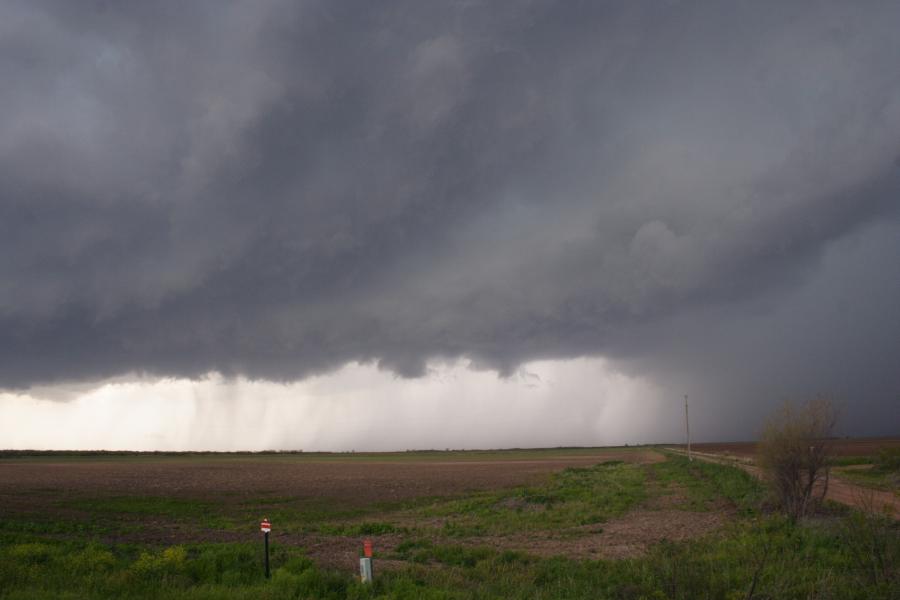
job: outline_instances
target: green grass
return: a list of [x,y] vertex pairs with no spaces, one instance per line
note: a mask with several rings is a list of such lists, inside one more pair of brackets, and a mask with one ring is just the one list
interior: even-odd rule
[[12,543],[0,547],[0,598],[230,598],[294,598],[298,597],[335,598],[353,597],[353,590],[362,586],[346,575],[320,570],[297,549],[272,545],[271,554],[274,576],[270,582],[265,580],[261,566],[259,546],[249,544],[205,544],[169,547],[160,549],[109,546],[101,544],[43,540]]
[[[113,531],[113,524],[100,520],[88,520],[71,517],[63,517],[55,515],[50,518],[46,516],[30,515],[25,516],[19,515],[0,514],[0,534],[15,534],[19,533],[30,534],[57,535],[86,536],[96,536]],[[123,531],[118,525],[114,528],[118,531]]]
[[[264,580],[257,544],[203,544],[151,549],[54,540],[21,540],[0,545],[0,598],[163,598],[188,599],[217,598],[342,598],[623,599],[745,599],[754,584],[756,598],[838,598],[872,600],[894,598],[900,588],[895,567],[900,563],[900,535],[895,524],[875,520],[865,529],[865,517],[855,514],[841,521],[795,525],[775,516],[738,521],[718,535],[692,542],[659,544],[645,558],[617,561],[577,561],[564,558],[537,558],[522,552],[416,542],[400,545],[399,554],[411,562],[399,571],[376,571],[376,584],[366,588],[349,575],[316,567],[299,549],[272,545],[273,578]],[[880,543],[881,562],[871,558],[867,548],[873,540]]]
[[752,514],[759,505],[764,496],[764,490],[758,480],[739,468],[696,460],[692,462],[680,455],[668,454],[668,461],[650,467],[664,485],[664,491],[670,491],[676,487],[685,494],[686,500],[679,507],[690,510],[711,510],[720,499],[726,500],[744,514]]
[[183,519],[193,519],[204,515],[216,507],[212,502],[190,499],[144,496],[116,496],[100,498],[80,499],[60,502],[59,506],[98,513],[120,513],[144,515],[157,515]]
[[189,522],[208,528],[224,528],[228,522],[213,502],[190,499],[148,496],[117,496],[64,501],[59,503],[60,506],[96,514],[105,518],[114,518],[118,515],[157,516],[175,522]]
[[363,522],[361,523],[349,523],[324,525],[317,530],[327,535],[353,537],[380,535],[392,533],[402,532],[406,530],[390,523],[380,522]]
[[885,472],[874,469],[867,469],[864,470],[840,471],[836,473],[841,478],[862,486],[884,491],[891,491],[896,494],[900,494],[900,477],[897,473]]
[[836,471],[836,475],[841,478],[860,485],[880,490],[889,491],[900,492],[898,485],[900,478],[896,473],[880,471],[876,469],[873,468],[869,469],[847,470]]
[[646,498],[644,467],[613,461],[585,468],[569,468],[554,476],[543,486],[521,487],[499,492],[483,492],[460,499],[435,503],[419,510],[418,515],[424,518],[439,518],[445,520],[441,534],[450,537],[487,536],[568,528],[601,523],[612,517],[620,515]]
[[[849,464],[871,464],[870,468],[854,469],[840,469],[835,472],[840,477],[864,486],[887,491],[891,491],[900,494],[900,449],[884,449],[874,457],[867,458],[866,462]],[[841,463],[843,467],[850,465]]]
[[831,458],[831,465],[835,467],[862,465],[869,465],[873,463],[875,459],[870,456],[840,456]]

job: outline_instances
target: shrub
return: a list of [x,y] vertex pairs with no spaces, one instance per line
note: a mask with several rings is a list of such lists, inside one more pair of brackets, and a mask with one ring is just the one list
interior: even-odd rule
[[116,565],[116,561],[112,552],[97,543],[92,543],[80,551],[72,552],[67,555],[66,563],[72,573],[106,573],[112,571]]
[[171,582],[174,578],[178,578],[186,569],[187,552],[181,545],[164,549],[161,553],[142,552],[131,568],[132,572],[137,578],[147,580]]
[[25,564],[43,564],[49,562],[52,556],[56,553],[54,548],[47,544],[36,542],[16,544],[11,549],[10,554],[12,559],[23,562]]
[[831,447],[830,441],[836,421],[836,412],[830,401],[823,399],[815,399],[796,407],[788,403],[768,419],[761,436],[759,447],[759,460],[778,503],[791,520],[802,518],[822,502],[827,491],[830,469]]

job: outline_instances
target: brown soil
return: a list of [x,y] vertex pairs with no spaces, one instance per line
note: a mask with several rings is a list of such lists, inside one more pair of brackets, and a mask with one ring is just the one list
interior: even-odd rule
[[657,452],[649,451],[604,451],[590,454],[527,460],[446,461],[336,461],[249,459],[239,460],[194,458],[159,460],[64,461],[54,462],[22,460],[0,461],[0,497],[27,494],[31,503],[49,497],[57,500],[60,495],[75,496],[135,495],[214,499],[288,495],[294,498],[324,500],[339,499],[342,506],[358,506],[385,501],[389,502],[421,497],[454,495],[471,491],[509,487],[537,482],[552,473],[573,466],[587,466],[601,461],[616,460],[635,463],[657,462],[664,459]]

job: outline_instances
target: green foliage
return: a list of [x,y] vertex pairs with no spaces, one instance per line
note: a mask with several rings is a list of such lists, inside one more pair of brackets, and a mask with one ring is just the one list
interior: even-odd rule
[[897,560],[900,556],[900,525],[889,517],[870,511],[852,511],[843,519],[839,532],[842,543],[861,579],[874,586],[881,584],[896,585],[900,590],[900,565]]
[[[209,544],[192,550],[189,554],[190,558],[187,567],[187,573],[195,583],[207,583],[224,584],[230,586],[251,584],[259,579],[260,571],[260,553],[258,547],[252,547],[246,544]],[[280,548],[275,547],[272,552],[277,561],[280,557]],[[285,559],[286,564],[295,559],[292,557]]]
[[211,502],[193,499],[147,496],[115,496],[74,500],[62,503],[66,507],[101,514],[107,518],[111,515],[120,514],[164,516],[175,520],[198,520],[203,522],[206,526],[213,527],[221,525],[222,518],[217,513],[215,505]]
[[318,531],[325,534],[332,535],[355,537],[371,535],[380,535],[397,532],[403,530],[391,524],[383,522],[364,522],[360,523],[350,523],[326,524],[318,527]]
[[797,406],[788,403],[769,417],[762,431],[757,448],[757,458],[776,501],[785,514],[794,519],[802,518],[815,511],[824,499],[831,459],[831,438],[837,419],[837,411],[827,399],[817,397]]
[[675,485],[685,496],[685,500],[680,504],[681,508],[692,510],[711,510],[721,498],[726,499],[744,514],[751,515],[757,510],[764,496],[764,488],[758,480],[739,468],[697,460],[691,461],[682,456],[670,454],[667,461],[650,467],[663,484],[662,493],[670,493]]
[[[839,470],[839,476],[864,486],[879,489],[897,492],[900,488],[900,448],[884,448],[873,458],[867,458],[865,462],[858,464],[872,464],[869,468]],[[839,464],[846,465],[842,460]]]
[[319,569],[297,549],[272,546],[273,586],[264,579],[259,546],[253,544],[204,544],[141,549],[136,552],[129,546],[108,546],[93,542],[85,543],[48,540],[0,544],[0,598],[15,597],[31,598],[56,597],[89,598],[227,598],[236,597],[259,598],[335,598],[354,597],[350,592],[356,584],[345,575]]
[[168,587],[185,583],[187,554],[186,550],[181,545],[164,549],[160,552],[142,552],[138,558],[131,566],[129,571],[133,578],[140,581],[160,584]]
[[870,456],[837,456],[831,458],[831,465],[836,467],[862,465],[868,465],[873,463],[874,459]]
[[893,472],[885,472],[872,468],[868,469],[852,470],[840,471],[838,474],[841,479],[845,479],[862,486],[879,490],[892,491],[895,493],[900,493],[900,474]]
[[534,531],[552,530],[604,522],[610,518],[620,515],[646,498],[645,471],[641,466],[616,461],[585,468],[569,468],[555,475],[545,485],[519,488],[504,492],[486,492],[447,502],[439,502],[420,510],[422,517],[439,517],[445,519],[441,534],[450,537],[471,537]]
[[13,516],[4,515],[0,517],[0,534],[38,534],[91,536],[107,532],[111,529],[108,522],[97,522],[54,516],[52,520],[35,516]]
[[302,566],[298,564],[293,568],[284,567],[275,571],[272,580],[272,588],[277,597],[290,598],[313,598],[327,600],[342,600],[349,597],[359,597],[364,590],[359,589],[361,585],[341,574],[335,572],[318,569],[310,563]]
[[430,540],[424,539],[407,539],[400,543],[397,547],[393,558],[406,561],[412,563],[425,563],[433,559],[433,544]]
[[887,473],[895,473],[900,472],[900,448],[884,448],[881,449],[874,462],[875,469]]
[[351,575],[320,568],[295,549],[279,549],[274,557],[272,581],[263,579],[257,546],[236,544],[181,546],[132,553],[94,543],[82,545],[56,541],[28,541],[0,546],[0,598],[66,597],[71,598],[269,598],[375,599],[380,598],[587,599],[745,599],[753,586],[755,598],[840,598],[865,600],[894,598],[898,590],[897,569],[900,559],[897,525],[887,520],[866,521],[867,516],[852,512],[845,521],[795,524],[777,517],[758,517],[737,522],[717,536],[689,542],[658,544],[646,557],[619,561],[579,561],[562,558],[539,558],[520,552],[435,544],[426,540],[410,540],[400,545],[397,557],[412,561],[401,570],[379,571],[376,562],[376,584],[364,587]]
[[107,548],[97,543],[89,543],[84,549],[67,555],[64,561],[65,570],[72,573],[83,573],[101,575],[109,573],[113,571],[117,564],[115,555]]

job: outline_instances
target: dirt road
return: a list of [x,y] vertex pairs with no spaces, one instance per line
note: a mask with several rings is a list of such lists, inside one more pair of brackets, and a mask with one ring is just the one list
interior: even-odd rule
[[[895,519],[900,517],[900,498],[892,492],[881,491],[847,482],[832,475],[830,479],[826,498],[843,504],[863,509],[871,509],[891,515]],[[692,452],[692,456],[700,460],[739,467],[758,478],[762,480],[763,474],[760,468],[754,464],[750,458],[743,456],[739,458],[723,456],[711,453],[701,452]],[[668,448],[671,452],[686,456],[686,452],[673,448]]]

